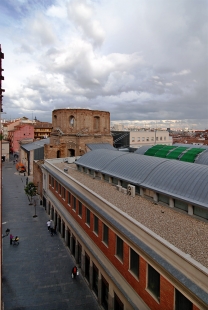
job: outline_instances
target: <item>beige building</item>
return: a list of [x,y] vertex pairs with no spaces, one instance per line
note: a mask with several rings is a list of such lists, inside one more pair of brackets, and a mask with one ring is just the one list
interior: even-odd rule
[[45,158],[59,158],[76,156],[80,156],[84,154],[88,151],[87,144],[92,143],[108,143],[113,145],[113,139],[110,132],[110,113],[105,111],[92,110],[86,109],[74,109],[68,108],[66,109],[57,109],[52,112],[52,126],[53,128],[50,137],[50,144],[45,146]]
[[3,140],[2,143],[2,161],[8,161],[9,159],[9,141],[7,141]]
[[139,147],[145,145],[153,145],[157,144],[172,145],[172,137],[169,136],[169,132],[167,131],[160,131],[154,130],[156,131],[130,131],[130,147],[135,147],[133,148]]

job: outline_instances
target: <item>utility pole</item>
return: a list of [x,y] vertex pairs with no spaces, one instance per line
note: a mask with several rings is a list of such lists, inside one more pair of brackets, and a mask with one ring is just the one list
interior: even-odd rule
[[[0,46],[0,220],[1,234],[0,243],[1,241],[0,247],[1,253],[0,258],[1,262],[1,278],[2,280],[2,268],[3,258],[2,239],[2,198],[2,140],[3,136],[2,133],[1,114],[3,111],[2,101],[4,89],[2,89],[2,80],[4,80],[4,76],[3,78],[2,73],[4,71],[2,68],[2,59],[4,59],[4,55],[1,50],[1,43]],[[0,295],[1,309],[3,309],[2,290],[2,282],[1,280],[0,286]]]

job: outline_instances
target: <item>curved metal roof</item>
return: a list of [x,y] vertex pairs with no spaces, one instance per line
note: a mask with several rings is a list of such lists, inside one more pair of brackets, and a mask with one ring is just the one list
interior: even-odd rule
[[199,164],[208,165],[208,149],[205,151],[204,151],[198,155],[199,156],[195,159],[195,163]]
[[137,154],[144,155],[145,152],[150,148],[152,148],[152,145],[146,145],[142,146],[135,151],[134,153]]
[[204,165],[195,165],[195,164],[160,158],[132,153],[117,152],[109,150],[96,150],[87,153],[77,160],[76,164],[83,166],[119,179],[124,180],[132,184],[152,189],[156,191],[188,202],[206,207],[208,207],[208,167]]
[[97,149],[89,152],[80,157],[76,162],[78,164],[84,167],[95,170],[96,171],[100,171],[107,165],[116,158],[127,154],[128,153],[113,150],[103,149]]
[[86,144],[89,148],[89,149],[93,150],[100,149],[105,149],[116,150],[116,148],[114,148],[111,144],[107,143],[88,143],[90,144]]
[[162,193],[188,201],[195,204],[202,205],[208,207],[208,167],[201,165],[194,165],[190,163],[183,162],[177,161],[169,161],[167,160],[162,163],[162,165],[158,166],[152,171],[141,185],[155,190]]

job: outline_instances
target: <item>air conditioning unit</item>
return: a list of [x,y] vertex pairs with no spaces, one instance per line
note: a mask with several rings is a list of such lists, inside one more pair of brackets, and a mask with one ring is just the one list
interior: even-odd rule
[[135,197],[135,186],[134,186],[130,184],[128,184],[127,189],[127,195],[134,197]]

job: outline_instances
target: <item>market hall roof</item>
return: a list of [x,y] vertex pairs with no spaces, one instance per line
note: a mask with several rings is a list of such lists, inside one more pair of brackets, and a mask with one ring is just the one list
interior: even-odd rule
[[87,153],[81,157],[76,162],[76,164],[101,173],[127,182],[134,185],[151,189],[159,193],[183,200],[193,204],[208,208],[208,167],[205,165],[196,165],[191,163],[183,162],[150,156],[139,155],[134,153],[118,152],[103,149],[99,149]]
[[87,146],[90,150],[103,149],[116,150],[116,148],[114,148],[111,144],[107,143],[90,143],[86,144]]

